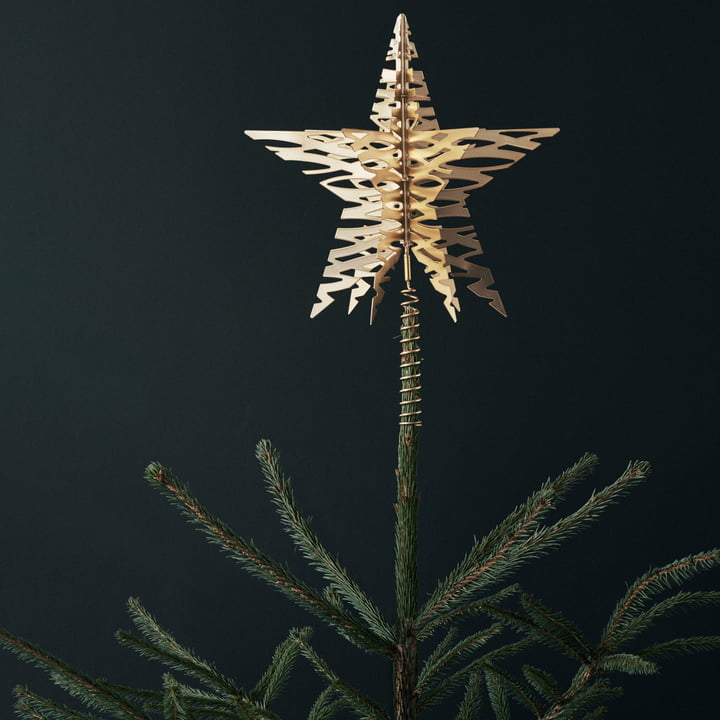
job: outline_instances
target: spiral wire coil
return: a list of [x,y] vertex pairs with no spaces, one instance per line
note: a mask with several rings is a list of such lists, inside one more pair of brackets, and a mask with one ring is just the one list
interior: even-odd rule
[[401,386],[400,415],[400,426],[421,426],[422,422],[420,418],[421,388],[420,380],[421,376],[420,368],[419,347],[420,334],[419,311],[414,305],[419,302],[414,288],[408,287],[401,291],[406,298],[401,304],[403,311],[401,317],[401,333],[400,372]]

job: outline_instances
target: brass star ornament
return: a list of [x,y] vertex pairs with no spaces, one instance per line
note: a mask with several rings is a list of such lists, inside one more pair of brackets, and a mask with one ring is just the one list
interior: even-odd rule
[[404,14],[397,17],[386,60],[392,67],[384,67],[370,118],[378,129],[364,130],[245,131],[253,139],[270,142],[266,147],[283,159],[317,165],[302,172],[320,176],[320,184],[346,202],[335,237],[341,244],[330,251],[310,317],[314,317],[334,301],[334,293],[349,290],[349,313],[372,287],[370,318],[371,324],[384,294],[383,286],[402,257],[406,290],[412,289],[412,257],[421,265],[454,321],[460,308],[456,280],[469,280],[468,290],[489,301],[490,306],[506,317],[506,311],[490,270],[473,262],[483,251],[473,227],[461,219],[470,217],[466,204],[469,192],[490,182],[493,173],[511,167],[544,139],[557,134],[559,128],[489,130],[481,128],[440,129],[423,74],[411,65],[418,56]]

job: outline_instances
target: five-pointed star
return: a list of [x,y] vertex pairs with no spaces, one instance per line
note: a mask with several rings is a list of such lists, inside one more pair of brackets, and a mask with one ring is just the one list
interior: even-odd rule
[[371,306],[371,323],[384,293],[382,286],[400,257],[404,257],[404,274],[407,289],[411,283],[410,253],[423,267],[433,287],[444,296],[444,305],[454,321],[460,308],[456,292],[455,278],[473,279],[468,288],[502,314],[507,315],[498,291],[490,287],[494,281],[490,270],[471,261],[483,252],[472,225],[464,225],[456,219],[470,217],[465,203],[469,192],[486,184],[492,179],[491,173],[509,167],[538,145],[538,140],[555,135],[559,128],[496,130],[479,128],[439,129],[422,71],[410,67],[417,54],[404,15],[399,15],[386,59],[394,67],[383,68],[371,118],[378,130],[245,131],[251,138],[283,143],[265,146],[283,159],[315,164],[320,167],[302,172],[323,176],[319,183],[346,202],[335,237],[343,244],[331,250],[311,314],[313,318],[333,301],[332,293],[350,289],[349,313],[372,286],[375,292]]

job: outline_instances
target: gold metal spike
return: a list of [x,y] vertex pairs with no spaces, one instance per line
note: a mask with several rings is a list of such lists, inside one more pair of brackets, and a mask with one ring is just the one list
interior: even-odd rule
[[335,237],[343,244],[331,250],[311,313],[312,318],[333,302],[336,291],[349,290],[349,313],[372,286],[371,323],[384,294],[383,286],[402,256],[405,288],[411,288],[412,271],[411,256],[422,266],[433,288],[443,296],[443,304],[454,321],[460,308],[455,279],[473,280],[467,287],[503,315],[507,315],[490,270],[473,262],[483,252],[472,225],[458,226],[457,218],[470,217],[465,203],[469,192],[490,182],[495,172],[510,167],[538,145],[538,141],[556,134],[559,128],[488,130],[476,127],[444,130],[439,127],[422,72],[410,66],[417,53],[403,13],[397,19],[386,60],[393,65],[383,69],[370,118],[378,130],[245,131],[251,138],[270,142],[265,146],[283,159],[299,161],[319,166],[302,172],[323,176],[319,183],[346,202]]

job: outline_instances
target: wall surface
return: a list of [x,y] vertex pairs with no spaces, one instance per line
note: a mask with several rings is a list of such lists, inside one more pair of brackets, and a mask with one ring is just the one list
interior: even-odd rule
[[[710,2],[470,3],[309,3],[290,6],[233,0],[132,2],[27,0],[0,4],[0,374],[2,470],[0,623],[97,676],[158,687],[162,670],[114,645],[113,629],[127,626],[124,600],[138,595],[161,621],[242,684],[251,686],[288,627],[307,623],[305,615],[209,547],[141,478],[152,459],[170,465],[208,505],[245,536],[297,568],[301,559],[281,536],[252,455],[256,440],[272,437],[319,534],[389,611],[392,600],[392,513],[397,371],[397,284],[392,284],[375,325],[368,327],[366,302],[347,318],[342,299],[311,322],[308,316],[341,210],[339,200],[243,135],[244,129],[365,128],[396,13],[406,11],[441,127],[561,127],[561,133],[470,198],[470,211],[510,316],[506,320],[464,290],[460,321],[454,326],[429,286],[422,289],[425,418],[421,463],[421,593],[452,568],[472,542],[539,485],[590,449],[601,455],[600,471],[567,507],[614,479],[632,458],[651,460],[653,478],[574,541],[520,574],[524,587],[570,614],[594,638],[628,582],[651,566],[718,545],[718,488],[714,466],[718,432],[717,147],[715,140],[716,11]],[[711,717],[718,655],[670,661],[660,677],[629,679],[610,716],[616,718]],[[389,704],[388,669],[317,630],[316,644],[355,683]],[[652,637],[720,632],[717,610],[667,620]],[[288,720],[302,717],[318,684],[302,662],[282,705]],[[46,691],[46,678],[8,655],[0,655],[1,701],[18,682]],[[717,572],[692,587],[720,587]]]

